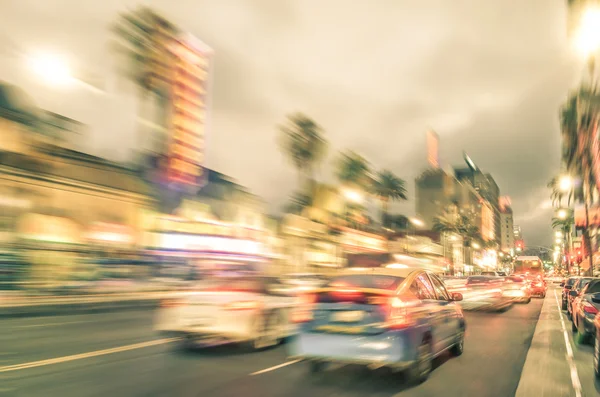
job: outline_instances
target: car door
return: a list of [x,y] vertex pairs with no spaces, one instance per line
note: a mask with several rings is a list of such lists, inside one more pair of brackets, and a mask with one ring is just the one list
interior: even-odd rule
[[432,336],[432,344],[433,352],[436,353],[444,349],[445,347],[444,343],[447,338],[447,330],[444,329],[445,324],[443,320],[443,309],[438,301],[432,284],[429,278],[425,272],[420,272],[415,278],[413,282],[415,287],[418,291],[418,297],[423,302],[424,308],[425,319],[431,328]]
[[441,307],[441,311],[444,334],[446,339],[444,345],[447,347],[453,344],[460,325],[456,309],[453,302],[451,301],[450,296],[440,278],[436,275],[432,273],[428,273],[430,278],[435,292],[438,305]]

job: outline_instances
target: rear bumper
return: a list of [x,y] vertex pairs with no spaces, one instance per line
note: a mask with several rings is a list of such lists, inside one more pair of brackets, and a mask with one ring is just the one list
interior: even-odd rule
[[303,332],[294,337],[289,345],[290,355],[297,358],[373,366],[378,367],[391,367],[401,369],[408,367],[413,363],[416,356],[417,334],[408,330],[400,330],[398,331],[390,331],[377,335],[349,335],[309,332]]

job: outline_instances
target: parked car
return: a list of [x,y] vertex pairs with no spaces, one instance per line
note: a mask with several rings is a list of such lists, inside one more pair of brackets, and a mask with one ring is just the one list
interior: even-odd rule
[[321,372],[329,362],[336,362],[360,364],[372,368],[386,367],[396,370],[405,370],[412,381],[421,382],[427,379],[432,368],[432,359],[448,350],[455,356],[461,355],[464,349],[465,321],[461,307],[455,303],[463,298],[459,293],[449,294],[438,276],[426,270],[408,267],[403,269],[379,268],[348,271],[334,278],[310,300],[310,306],[306,306],[294,317],[299,323],[298,334],[289,345],[291,356],[306,360],[311,372]]
[[571,319],[573,308],[573,303],[575,299],[579,296],[580,292],[593,278],[589,277],[581,277],[574,283],[569,293],[568,299],[567,310],[567,316]]
[[575,341],[578,343],[584,343],[589,340],[590,336],[594,336],[596,332],[594,320],[600,309],[600,279],[591,279],[579,293],[575,290],[571,290],[570,294],[579,294],[575,298],[572,304],[572,330],[576,332]]
[[593,364],[594,374],[596,379],[600,379],[600,313],[595,316],[594,320],[595,336],[594,341]]
[[578,276],[574,276],[568,278],[563,282],[559,285],[562,287],[562,295],[561,306],[562,310],[567,310],[568,306],[569,299],[568,298],[568,294],[571,289],[573,285],[580,277]]

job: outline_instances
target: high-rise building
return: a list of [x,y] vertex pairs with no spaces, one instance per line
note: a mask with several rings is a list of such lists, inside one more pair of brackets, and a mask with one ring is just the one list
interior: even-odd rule
[[522,240],[522,233],[521,228],[519,225],[515,225],[514,224],[513,229],[514,240]]
[[513,223],[513,213],[512,209],[510,205],[510,199],[506,195],[500,198],[500,248],[503,252],[510,252],[510,250],[515,248],[514,224]]
[[455,175],[460,182],[469,183],[488,204],[491,208],[492,220],[491,230],[493,230],[493,237],[490,233],[486,233],[487,240],[498,240],[501,233],[500,220],[500,210],[499,206],[500,190],[497,184],[490,173],[483,173],[474,163],[465,152],[464,157],[467,164],[467,168],[455,168]]

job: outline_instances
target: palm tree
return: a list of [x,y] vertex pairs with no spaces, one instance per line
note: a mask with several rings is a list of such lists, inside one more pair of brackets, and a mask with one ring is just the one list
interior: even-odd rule
[[583,227],[583,238],[590,265],[590,272],[592,268],[592,248],[589,230],[590,226],[589,217],[589,206],[593,204],[595,196],[598,192],[598,173],[595,169],[598,165],[597,153],[598,149],[593,143],[598,139],[597,134],[598,114],[597,100],[599,96],[596,88],[583,85],[577,90],[572,92],[560,112],[562,144],[562,162],[568,173],[578,180],[578,185],[573,189],[572,194],[574,200],[585,205],[585,223]]
[[381,202],[382,210],[382,222],[383,226],[386,226],[388,222],[388,207],[389,201],[400,200],[407,200],[407,191],[405,187],[405,181],[399,178],[389,170],[383,170],[377,174],[373,181],[372,191],[375,196],[378,197]]
[[[144,120],[144,109],[148,99],[153,97],[159,100],[161,109],[166,109],[165,102],[168,95],[169,80],[172,56],[169,48],[179,31],[175,25],[150,8],[141,6],[131,11],[121,14],[111,26],[113,36],[112,47],[120,61],[119,74],[134,84],[138,93],[138,117]],[[138,148],[143,144],[144,134],[143,130],[138,132]]]
[[371,184],[370,165],[366,159],[353,151],[348,151],[340,154],[340,157],[338,158],[336,175],[342,185],[355,186],[363,190],[368,190],[368,188]]
[[316,189],[315,174],[317,167],[326,155],[328,144],[323,135],[322,129],[315,121],[302,114],[299,113],[288,116],[287,123],[279,127],[281,134],[280,146],[289,159],[297,169],[301,185],[310,196],[313,197]]
[[286,213],[301,214],[305,208],[312,206],[313,197],[301,191],[295,191],[290,197],[290,201],[285,205],[284,210]]

